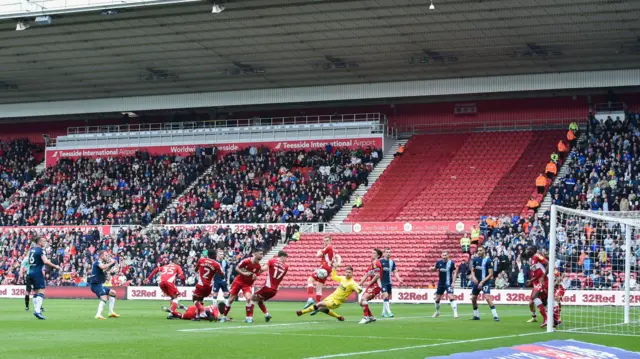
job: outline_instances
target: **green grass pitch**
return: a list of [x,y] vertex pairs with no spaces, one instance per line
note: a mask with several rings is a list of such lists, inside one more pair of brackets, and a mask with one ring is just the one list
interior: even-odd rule
[[[296,317],[295,310],[301,307],[302,303],[267,303],[274,320],[266,324],[257,306],[254,324],[244,324],[244,303],[236,303],[230,314],[236,320],[226,323],[196,322],[166,319],[166,314],[159,309],[168,302],[152,301],[120,301],[116,303],[116,310],[122,318],[103,321],[94,320],[97,300],[45,300],[47,321],[38,321],[31,312],[25,312],[23,300],[0,300],[0,358],[182,358],[218,357],[225,358],[324,358],[340,357],[357,358],[420,358],[481,350],[556,339],[573,339],[640,352],[640,339],[632,337],[562,333],[545,334],[536,324],[527,323],[528,309],[523,306],[498,306],[501,322],[493,322],[487,305],[480,306],[482,320],[478,322],[470,321],[471,307],[464,305],[459,306],[460,318],[454,321],[449,307],[444,304],[440,318],[432,319],[433,305],[392,305],[396,319],[380,319],[375,324],[359,325],[362,310],[354,303],[347,303],[337,311],[348,319],[344,323],[324,315]],[[380,314],[381,306],[374,304],[372,309],[376,315]]]

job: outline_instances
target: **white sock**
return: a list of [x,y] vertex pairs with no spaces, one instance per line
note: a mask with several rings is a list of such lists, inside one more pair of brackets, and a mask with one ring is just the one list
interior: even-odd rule
[[451,305],[451,309],[452,307],[453,312],[457,314],[457,305],[456,301],[451,301],[450,303]]
[[37,309],[38,305],[37,305],[39,298],[38,296],[33,296],[32,300],[34,309],[34,312],[38,313]]
[[225,298],[224,301],[225,306],[229,306],[229,299],[227,298]]
[[436,313],[439,313],[440,307],[440,303],[437,302],[435,303]]
[[110,296],[109,299],[109,310],[110,314],[114,313],[114,309],[115,303],[116,298]]
[[43,302],[43,298],[39,296],[35,296],[37,297],[34,300],[34,309],[36,313],[41,313],[41,310]]
[[179,306],[180,304],[179,305],[179,300],[180,299],[176,298],[172,300],[172,302]]
[[492,310],[491,308],[491,311],[494,317],[498,317],[498,314],[496,308],[495,310],[495,306]]
[[102,313],[104,309],[105,303],[104,301],[100,300],[99,303],[98,310],[96,316],[102,316]]
[[536,317],[537,315],[535,311],[532,311],[531,313],[532,317]]
[[474,310],[473,311],[475,317],[480,317],[479,312],[480,311],[476,309]]
[[383,304],[383,314],[385,313],[387,314],[391,314],[390,306],[390,302],[388,301],[384,301]]

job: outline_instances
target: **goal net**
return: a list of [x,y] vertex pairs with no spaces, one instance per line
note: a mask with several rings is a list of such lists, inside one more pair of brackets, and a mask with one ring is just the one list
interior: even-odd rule
[[[640,336],[640,286],[638,282],[638,257],[640,253],[640,212],[596,212],[575,210],[552,205],[549,227],[549,263],[550,267],[547,284],[548,293],[549,331],[554,331],[554,322],[551,318],[560,307],[559,318],[561,322],[555,330],[562,331],[602,334]],[[560,289],[564,289],[564,295],[560,296]]]

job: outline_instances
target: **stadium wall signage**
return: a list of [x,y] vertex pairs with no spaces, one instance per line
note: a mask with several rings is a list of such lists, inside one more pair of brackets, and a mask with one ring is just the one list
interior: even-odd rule
[[[597,306],[608,305],[613,305],[622,306],[624,303],[624,291],[598,290],[568,290],[563,298],[563,305]],[[392,294],[392,301],[396,303],[423,304],[431,304],[435,302],[435,289],[399,288],[394,288]],[[512,304],[516,305],[529,303],[531,290],[511,289],[498,290],[492,289],[491,294],[495,303],[500,304]],[[460,303],[467,304],[471,302],[471,289],[455,289],[455,299]],[[640,291],[632,291],[630,299],[631,306],[640,306]],[[382,302],[382,298],[378,297],[369,302],[379,303]],[[449,295],[445,293],[442,300],[445,301],[449,299]],[[484,295],[480,294],[478,300],[484,301]]]
[[[65,149],[51,148],[46,149],[45,158],[46,167],[54,166],[60,159],[77,159],[81,157],[92,158],[101,158],[130,156],[134,155],[136,151],[146,151],[152,155],[178,155],[185,156],[195,153],[197,147],[210,147],[215,144],[195,144],[191,145],[159,146],[125,147]],[[310,140],[275,141],[255,142],[242,142],[216,143],[220,154],[236,151],[247,148],[254,145],[261,146],[265,146],[272,150],[278,151],[283,150],[310,150],[323,148],[329,143],[335,147],[346,147],[352,149],[363,147],[375,147],[382,148],[383,144],[383,137],[368,137],[366,138],[345,138]]]
[[427,221],[425,222],[370,222],[356,223],[352,224],[352,228],[353,232],[358,233],[387,232],[433,232],[437,233],[458,231],[457,232],[469,231],[473,225],[479,223],[476,221],[466,221],[462,222],[448,221]]

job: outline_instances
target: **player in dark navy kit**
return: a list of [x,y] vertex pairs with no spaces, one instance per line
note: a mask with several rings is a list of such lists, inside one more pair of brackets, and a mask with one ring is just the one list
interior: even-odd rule
[[91,290],[100,300],[97,313],[95,318],[101,320],[107,320],[102,315],[105,303],[109,300],[109,317],[114,318],[119,318],[120,316],[114,312],[116,294],[115,290],[106,288],[103,286],[106,281],[106,272],[114,266],[116,262],[113,258],[108,255],[106,251],[102,250],[98,253],[99,258],[92,264],[92,273],[88,280]]
[[454,297],[453,298],[454,292],[455,278],[457,278],[458,270],[454,262],[450,260],[447,251],[442,251],[442,259],[437,261],[435,265],[432,269],[432,271],[438,271],[439,278],[435,298],[435,304],[436,310],[432,317],[435,318],[440,316],[440,301],[445,292],[449,295],[450,303],[454,314],[454,318],[458,318],[457,308],[457,304]]
[[230,293],[228,287],[228,278],[230,274],[231,267],[228,261],[224,259],[224,250],[218,248],[216,260],[220,266],[222,270],[222,274],[218,273],[217,272],[214,278],[213,291],[213,298],[215,301],[221,289],[223,293],[224,303],[227,306]]
[[390,298],[392,294],[392,275],[402,284],[404,284],[397,271],[396,262],[391,259],[391,248],[385,248],[384,256],[380,260],[383,269],[381,277],[383,305],[382,318],[393,318],[394,316],[390,309]]
[[26,279],[27,283],[31,284],[32,289],[36,293],[33,298],[34,310],[34,316],[41,320],[45,320],[45,318],[42,314],[42,307],[45,296],[46,279],[43,273],[43,267],[45,264],[58,270],[62,269],[57,265],[52,263],[46,256],[43,249],[46,244],[46,240],[42,237],[35,236],[33,240],[35,246],[30,249],[28,256],[29,271]]
[[480,320],[477,301],[478,294],[479,295],[481,291],[485,297],[487,302],[491,309],[495,321],[500,321],[490,293],[490,288],[493,277],[493,262],[483,246],[478,248],[477,256],[472,259],[472,292],[471,297],[474,314],[472,320]]

